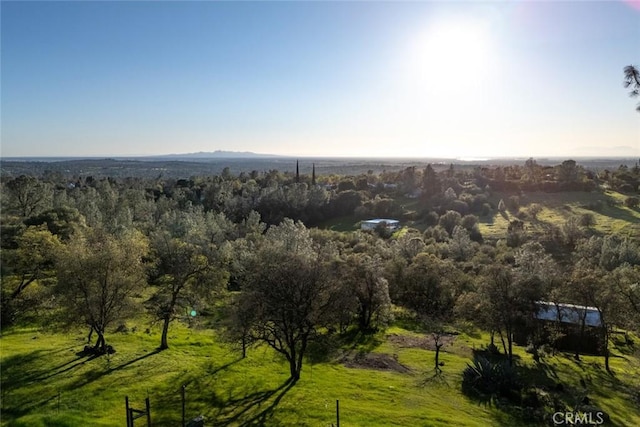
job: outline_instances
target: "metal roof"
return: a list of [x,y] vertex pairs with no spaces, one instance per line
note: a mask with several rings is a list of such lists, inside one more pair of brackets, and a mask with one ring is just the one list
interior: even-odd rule
[[378,224],[384,222],[390,224],[400,223],[399,222],[398,220],[390,219],[371,219],[369,220],[361,221],[364,223],[374,224]]
[[559,321],[564,323],[581,324],[582,319],[586,312],[585,324],[588,326],[597,327],[601,327],[602,325],[600,315],[596,307],[592,307],[561,303],[556,304],[552,302],[547,302],[541,301],[537,303],[539,309],[536,315],[537,319],[553,321]]

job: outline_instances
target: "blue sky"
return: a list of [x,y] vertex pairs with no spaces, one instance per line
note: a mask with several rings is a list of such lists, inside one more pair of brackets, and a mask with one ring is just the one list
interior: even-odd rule
[[227,150],[302,156],[411,156],[420,157],[567,156],[640,156],[640,115],[622,85],[624,65],[640,65],[640,3],[627,2],[187,2],[1,2],[1,61],[1,156],[125,156]]

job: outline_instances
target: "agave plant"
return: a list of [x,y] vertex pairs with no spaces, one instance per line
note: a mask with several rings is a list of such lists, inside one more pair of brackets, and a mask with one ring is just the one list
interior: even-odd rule
[[512,398],[517,395],[521,387],[517,372],[514,367],[509,364],[507,360],[490,360],[480,355],[475,355],[472,364],[468,364],[463,373],[462,388],[465,393],[481,397],[486,397],[491,399],[499,397]]

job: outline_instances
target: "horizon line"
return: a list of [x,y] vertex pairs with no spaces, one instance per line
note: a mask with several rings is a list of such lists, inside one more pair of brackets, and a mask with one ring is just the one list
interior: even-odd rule
[[404,159],[455,160],[468,162],[512,159],[516,160],[539,159],[630,159],[640,157],[640,153],[634,154],[608,155],[581,155],[577,156],[565,155],[536,155],[472,156],[420,156],[384,155],[286,155],[246,152],[238,152],[238,156],[230,155],[237,152],[223,151],[228,155],[219,156],[211,152],[211,156],[206,156],[207,152],[172,154],[128,155],[19,155],[5,156],[0,153],[0,160],[29,159],[90,159],[115,160],[146,159],[179,158],[187,160],[212,159],[226,160],[235,159],[243,160],[258,159],[362,159],[393,159],[397,160]]

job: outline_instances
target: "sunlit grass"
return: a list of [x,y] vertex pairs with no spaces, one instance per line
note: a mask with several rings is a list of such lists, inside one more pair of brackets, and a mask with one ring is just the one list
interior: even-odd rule
[[[612,191],[604,192],[571,192],[549,193],[540,192],[528,193],[520,197],[521,210],[525,212],[531,204],[535,203],[541,206],[542,210],[535,218],[525,217],[524,221],[527,226],[527,231],[531,233],[542,233],[549,226],[561,227],[571,216],[593,215],[594,224],[591,228],[592,232],[605,235],[614,233],[634,237],[640,235],[640,210],[626,207],[623,203],[627,196]],[[506,237],[509,222],[518,218],[513,213],[507,212],[503,214],[496,213],[488,217],[482,217],[479,226],[483,236],[494,239],[498,239]],[[506,199],[509,195],[498,193],[493,196],[495,205],[500,198]]]
[[[185,384],[187,419],[202,414],[207,418],[207,425],[266,425],[327,426],[335,422],[335,403],[340,400],[340,422],[347,426],[432,425],[482,426],[495,425],[514,425],[518,422],[492,405],[480,405],[460,393],[461,372],[471,360],[473,348],[479,349],[489,341],[485,333],[459,334],[453,343],[444,347],[440,359],[443,363],[441,376],[434,376],[434,352],[419,348],[402,348],[388,339],[388,334],[421,336],[396,326],[370,337],[363,337],[341,351],[363,351],[392,355],[410,371],[402,372],[346,367],[334,358],[326,362],[312,364],[308,360],[303,368],[301,380],[292,387],[287,387],[288,369],[286,363],[272,350],[264,346],[250,349],[246,359],[239,359],[239,352],[219,342],[213,331],[176,325],[170,334],[170,350],[155,352],[159,339],[157,331],[110,335],[117,354],[91,359],[75,354],[83,348],[85,338],[83,330],[70,334],[47,333],[33,329],[9,332],[0,339],[2,351],[2,426],[124,426],[124,397],[128,396],[133,407],[143,408],[145,396],[150,398],[153,426],[178,426],[181,419],[180,387]],[[589,397],[611,415],[619,426],[640,424],[640,414],[632,393],[639,391],[640,365],[637,356],[616,354],[611,363],[615,376],[605,373],[601,357],[586,356],[576,363],[569,354],[546,358],[543,363],[558,376],[551,379],[535,370],[532,374],[539,383],[562,382],[572,391],[582,377],[589,380]],[[515,352],[522,366],[534,366],[531,356],[517,346]]]
[[372,351],[398,353],[400,362],[411,368],[410,373],[348,368],[337,362],[305,364],[300,382],[289,389],[284,385],[288,377],[287,365],[271,349],[264,347],[250,349],[247,359],[239,359],[237,352],[217,342],[212,331],[179,327],[171,334],[169,351],[155,352],[158,335],[141,333],[111,335],[111,342],[117,350],[117,354],[91,359],[77,355],[84,345],[84,334],[49,334],[34,330],[26,330],[5,334],[2,339],[2,425],[54,425],[67,426],[124,424],[124,397],[128,396],[134,407],[141,408],[147,395],[151,401],[153,425],[178,425],[181,416],[179,387],[186,384],[187,412],[190,417],[202,414],[219,425],[240,425],[252,421],[269,425],[328,425],[335,420],[335,400],[340,400],[342,422],[346,425],[448,425],[462,420],[464,425],[490,425],[500,413],[496,409],[479,407],[459,393],[458,374],[465,362],[458,356],[442,359],[452,363],[449,384],[423,384],[433,357],[425,350],[393,348],[383,341],[373,345]]

